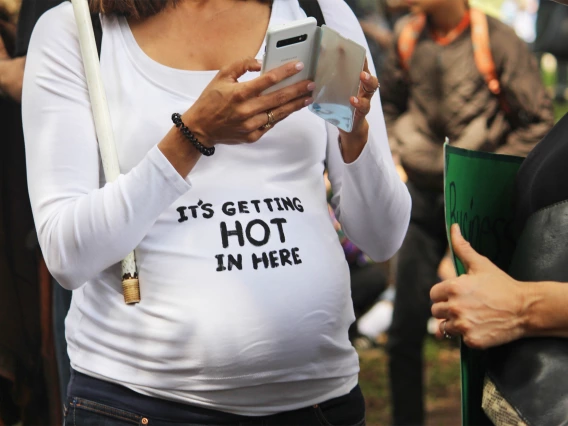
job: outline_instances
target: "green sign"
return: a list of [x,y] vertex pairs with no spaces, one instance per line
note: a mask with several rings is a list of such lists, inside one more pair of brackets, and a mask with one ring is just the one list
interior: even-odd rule
[[[515,245],[512,227],[514,182],[523,158],[468,150],[451,146],[445,143],[445,209],[448,238],[450,226],[455,223],[459,224],[464,237],[476,251],[487,257],[499,267],[506,271],[511,261]],[[486,366],[483,351],[473,350],[462,344],[461,349],[463,426],[493,425],[483,413],[481,406],[483,383]],[[461,262],[454,256],[450,240],[450,248],[458,276],[466,272]]]

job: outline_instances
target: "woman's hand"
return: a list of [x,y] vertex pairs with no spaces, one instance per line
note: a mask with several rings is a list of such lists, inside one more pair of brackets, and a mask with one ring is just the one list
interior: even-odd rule
[[251,57],[237,62],[219,72],[203,92],[197,101],[182,117],[185,124],[197,137],[200,142],[207,146],[222,144],[250,143],[258,140],[277,123],[311,103],[311,93],[316,86],[310,81],[304,81],[263,96],[262,92],[283,80],[300,72],[304,65],[298,62],[286,64],[248,82],[240,83],[236,80],[247,72],[257,72],[261,70],[261,64]]
[[452,225],[451,234],[454,251],[466,268],[467,273],[457,278],[445,281],[432,287],[430,295],[433,302],[432,311],[433,316],[443,320],[440,324],[440,333],[451,336],[459,334],[463,336],[464,343],[470,347],[482,349],[506,343],[524,336],[526,327],[526,303],[521,284],[502,271],[486,258],[477,253],[462,236],[458,225]]
[[371,108],[371,99],[379,87],[378,79],[370,74],[367,61],[365,59],[364,70],[360,76],[360,85],[357,97],[352,97],[350,100],[351,105],[355,108],[354,120],[352,132],[348,133],[340,129],[341,151],[345,162],[350,163],[356,160],[362,151],[368,139],[369,126],[366,117]]

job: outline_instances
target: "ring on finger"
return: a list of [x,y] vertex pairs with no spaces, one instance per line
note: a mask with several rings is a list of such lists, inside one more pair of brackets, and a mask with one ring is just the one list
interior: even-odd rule
[[444,338],[447,339],[451,339],[454,337],[446,331],[446,325],[448,320],[446,319],[445,319],[442,324],[442,333]]
[[270,129],[275,121],[275,118],[273,113],[272,110],[268,110],[270,111],[266,111],[267,117],[267,123],[262,126],[261,127],[262,130],[266,130]]
[[270,111],[267,111],[268,120],[267,124],[273,125],[273,124],[276,120],[275,118],[272,110],[268,110]]

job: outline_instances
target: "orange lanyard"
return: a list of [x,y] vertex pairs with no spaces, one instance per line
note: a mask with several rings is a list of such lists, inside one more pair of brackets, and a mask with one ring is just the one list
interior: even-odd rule
[[455,40],[470,26],[471,20],[470,11],[468,10],[458,25],[444,36],[438,36],[434,31],[430,31],[431,36],[436,43],[442,46],[447,46]]

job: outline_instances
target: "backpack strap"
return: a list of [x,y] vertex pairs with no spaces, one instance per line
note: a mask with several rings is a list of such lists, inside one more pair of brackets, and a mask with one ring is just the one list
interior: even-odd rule
[[298,0],[300,6],[304,11],[308,17],[314,17],[317,21],[317,25],[321,27],[321,26],[325,24],[325,19],[318,0]]
[[503,93],[498,76],[494,59],[490,48],[490,44],[488,24],[488,20],[486,14],[477,9],[471,9],[471,30],[475,62],[479,72],[483,77],[489,89],[498,99],[504,112],[509,113],[510,109]]
[[410,66],[410,62],[419,37],[426,25],[426,16],[423,14],[419,14],[411,17],[408,23],[403,28],[399,37],[397,45],[399,59],[403,70],[408,71]]
[[95,40],[97,48],[99,58],[99,60],[101,55],[102,37],[102,26],[100,16],[98,13],[93,13],[95,14],[91,14],[91,18],[95,37]]

